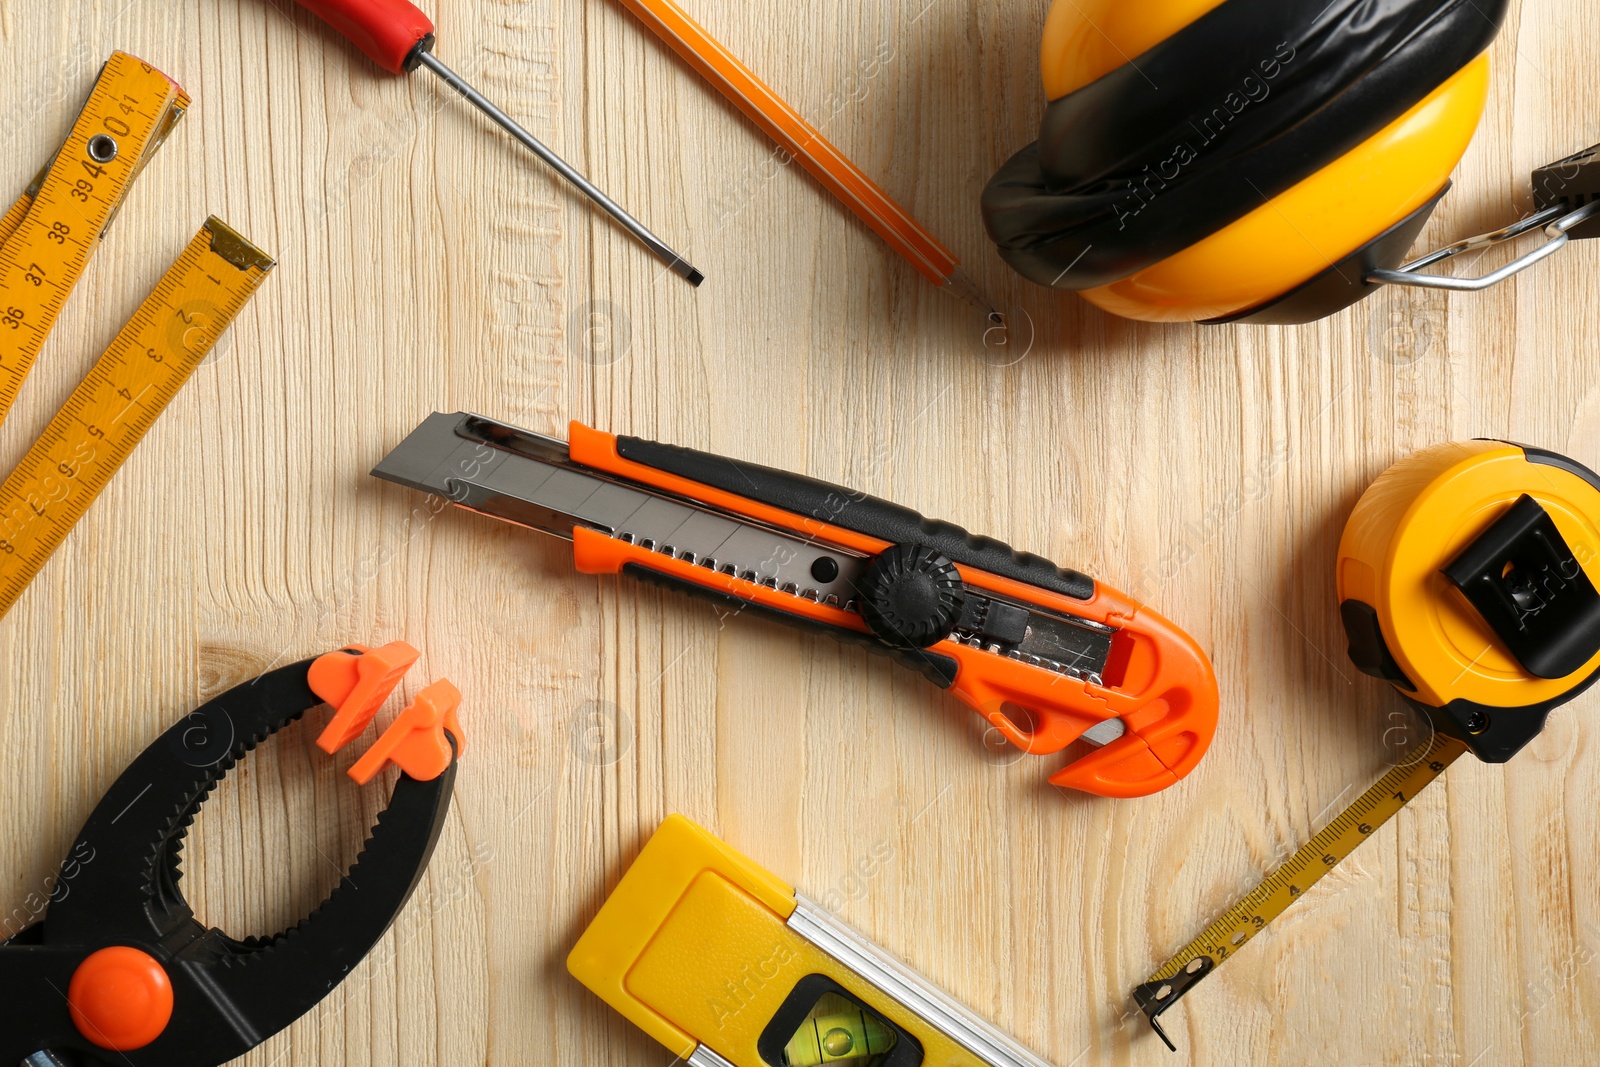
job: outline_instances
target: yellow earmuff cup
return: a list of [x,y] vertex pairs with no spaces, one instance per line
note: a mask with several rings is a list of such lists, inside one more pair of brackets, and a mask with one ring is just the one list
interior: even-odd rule
[[[1400,118],[1340,158],[1248,214],[1180,252],[1116,282],[1080,292],[1092,304],[1121,317],[1152,322],[1184,322],[1222,319],[1271,303],[1325,272],[1422,208],[1443,190],[1467,149],[1485,110],[1489,79],[1487,55],[1470,62]],[[1123,66],[1220,6],[1225,0],[1056,0],[1047,17],[1041,49],[1041,69],[1047,97],[1059,100]]]

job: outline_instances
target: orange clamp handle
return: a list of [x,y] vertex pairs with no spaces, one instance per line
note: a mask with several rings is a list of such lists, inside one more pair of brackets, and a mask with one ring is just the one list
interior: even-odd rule
[[463,694],[451,683],[442,679],[425,688],[361,758],[347,772],[358,784],[365,785],[389,764],[393,763],[409,776],[419,781],[431,781],[439,777],[465,749],[465,738],[457,715]]

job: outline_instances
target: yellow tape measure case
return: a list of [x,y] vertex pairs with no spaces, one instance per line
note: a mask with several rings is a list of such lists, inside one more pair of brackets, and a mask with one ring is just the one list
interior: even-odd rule
[[1472,441],[1429,448],[1393,466],[1360,498],[1338,550],[1338,594],[1352,659],[1364,672],[1389,682],[1430,717],[1437,729],[1462,741],[1483,761],[1504,763],[1542,731],[1549,711],[1581,694],[1600,674],[1600,476],[1563,455],[1497,441]]
[[567,958],[570,973],[692,1067],[1046,1067],[1046,1063],[989,1026],[777,879],[684,817],[669,816],[647,844]]

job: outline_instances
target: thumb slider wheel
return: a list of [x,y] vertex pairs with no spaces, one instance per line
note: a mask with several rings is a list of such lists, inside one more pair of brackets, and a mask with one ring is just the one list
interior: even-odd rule
[[927,649],[949,637],[959,620],[966,600],[965,587],[955,563],[930,547],[913,544],[894,545],[874,559],[859,580],[860,609],[873,633],[890,645],[905,649]]

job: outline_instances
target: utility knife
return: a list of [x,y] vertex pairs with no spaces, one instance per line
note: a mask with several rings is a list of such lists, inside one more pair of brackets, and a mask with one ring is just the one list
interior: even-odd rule
[[1092,578],[886,501],[803,476],[699,451],[601,432],[574,421],[567,442],[466,413],[431,415],[374,469],[374,476],[448,499],[456,506],[572,541],[577,570],[590,575],[623,574],[712,600],[730,611],[769,617],[890,656],[980,713],[1009,743],[1032,755],[1054,755],[1081,740],[1090,751],[1050,775],[1051,784],[1106,797],[1146,797],[1191,773],[1210,745],[1216,726],[1218,689],[1212,665],[1195,641],[1161,616]]

